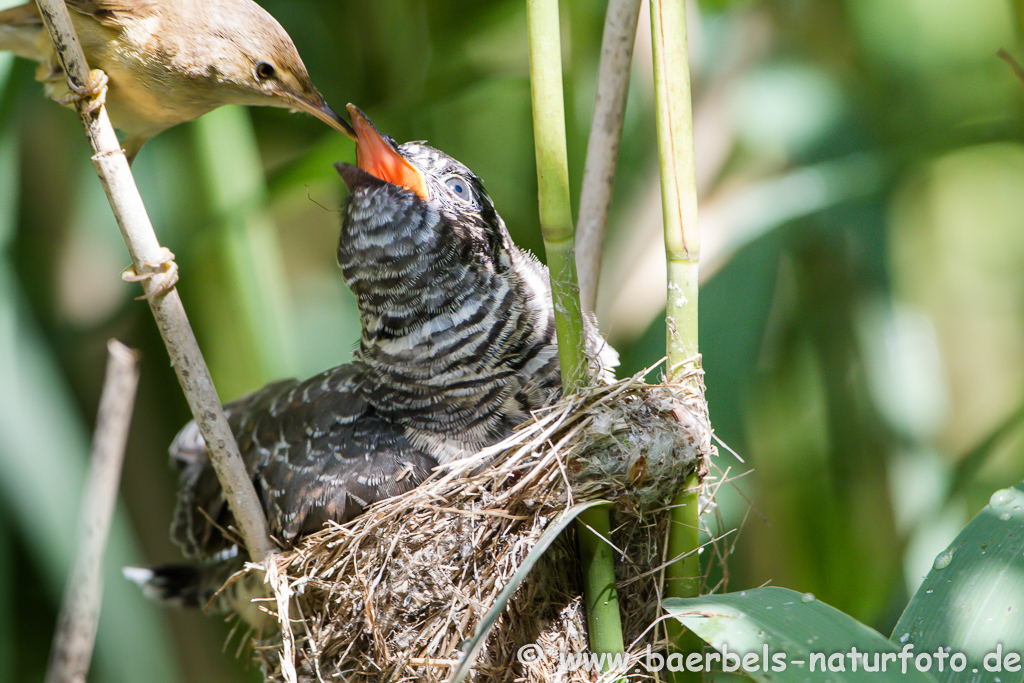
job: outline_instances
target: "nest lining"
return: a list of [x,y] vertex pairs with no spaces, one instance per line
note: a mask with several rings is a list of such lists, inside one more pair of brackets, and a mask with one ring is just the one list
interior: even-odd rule
[[[690,381],[668,385],[645,385],[642,374],[565,399],[538,415],[503,442],[450,465],[407,494],[382,501],[345,525],[332,525],[302,540],[294,549],[245,568],[250,579],[259,576],[269,587],[272,597],[261,604],[283,627],[254,638],[254,657],[269,682],[445,681],[458,659],[461,647],[549,524],[572,504],[600,498],[614,502],[612,544],[622,552],[615,561],[624,634],[633,654],[659,647],[653,623],[660,617],[660,577],[669,504],[687,476],[714,454],[698,358],[690,364]],[[562,533],[518,589],[490,633],[469,680],[491,682],[593,681],[591,670],[559,671],[559,657],[587,652],[586,626],[574,537]],[[525,644],[539,645],[541,656],[528,666],[516,661],[516,652]]]

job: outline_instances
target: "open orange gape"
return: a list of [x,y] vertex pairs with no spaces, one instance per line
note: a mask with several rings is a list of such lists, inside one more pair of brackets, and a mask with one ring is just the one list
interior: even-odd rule
[[357,164],[359,168],[382,180],[411,190],[425,200],[429,199],[424,178],[420,172],[398,153],[397,148],[391,140],[380,133],[359,108],[352,104],[346,105],[357,137]]

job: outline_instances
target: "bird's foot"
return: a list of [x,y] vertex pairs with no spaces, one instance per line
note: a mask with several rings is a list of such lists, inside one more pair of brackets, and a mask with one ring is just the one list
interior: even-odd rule
[[152,289],[148,293],[135,298],[138,300],[146,300],[165,294],[171,290],[178,281],[178,267],[174,260],[174,254],[165,247],[161,247],[161,258],[154,262],[143,262],[143,273],[137,272],[134,266],[130,266],[123,271],[121,277],[125,282],[137,282],[148,280],[152,283]]
[[99,69],[92,69],[90,73],[88,82],[82,89],[68,82],[71,93],[62,97],[54,97],[55,101],[63,105],[72,106],[80,101],[84,101],[84,110],[91,114],[104,105],[106,96],[109,79],[105,72]]

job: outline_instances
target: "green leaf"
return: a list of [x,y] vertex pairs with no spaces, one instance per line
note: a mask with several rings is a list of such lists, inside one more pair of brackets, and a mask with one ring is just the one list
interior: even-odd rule
[[563,530],[578,516],[584,511],[600,505],[608,505],[606,501],[597,500],[577,505],[565,511],[559,519],[547,528],[508,583],[499,594],[494,604],[479,624],[476,632],[463,646],[462,650],[464,654],[459,664],[454,670],[448,683],[460,683],[468,676],[477,657],[485,642],[489,632],[511,598],[536,563]]
[[[899,659],[900,646],[849,616],[817,600],[811,595],[776,587],[764,587],[742,592],[685,599],[675,598],[663,601],[666,611],[720,652],[727,665],[711,662],[717,670],[738,670],[759,681],[785,682],[794,681],[870,681],[875,682],[893,680],[927,682],[935,679],[914,667],[913,651],[907,659]],[[902,674],[904,661],[908,672]]]
[[[222,279],[228,294],[219,301],[199,300],[200,314],[217,326],[220,333],[209,335],[215,340],[230,339],[224,347],[215,347],[209,361],[223,396],[233,396],[250,390],[252,385],[294,375],[296,354],[288,331],[294,328],[282,247],[272,215],[266,207],[267,192],[257,143],[248,112],[239,107],[222,107],[197,120],[192,127],[210,209],[216,220],[219,245],[218,261],[211,266]],[[226,376],[236,383],[219,381]]]
[[997,491],[990,497],[990,503],[969,523],[948,548],[937,556],[933,567],[903,613],[893,632],[893,641],[914,645],[918,651],[931,651],[941,647],[966,654],[972,669],[970,678],[948,672],[936,673],[937,680],[1007,683],[1024,679],[1021,653],[1024,649],[1024,483],[1015,487]]
[[1024,421],[1024,403],[1023,403],[984,438],[957,460],[957,464],[953,476],[953,483],[946,497],[947,501],[962,495],[968,484],[977,481],[977,474],[995,452],[1006,443],[1007,439],[1017,432]]

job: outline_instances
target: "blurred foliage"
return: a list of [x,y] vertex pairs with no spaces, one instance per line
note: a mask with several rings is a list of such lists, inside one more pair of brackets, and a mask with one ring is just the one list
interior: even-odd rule
[[[818,598],[887,633],[939,553],[995,490],[1024,480],[1019,421],[1024,395],[1024,86],[994,54],[1001,47],[1024,59],[1010,0],[707,0],[689,11],[705,282],[701,298],[701,346],[715,431],[745,462],[723,451],[716,466],[738,480],[720,487],[717,531],[740,527],[726,567],[731,591],[771,582]],[[228,627],[200,614],[159,609],[117,578],[120,564],[178,560],[167,534],[175,486],[165,447],[189,416],[149,313],[118,275],[128,262],[74,115],[42,97],[29,63],[0,56],[0,430],[0,549],[0,681],[40,680],[51,626],[71,552],[77,504],[108,336],[144,351],[142,377],[123,483],[124,503],[112,536],[94,681],[254,681],[257,674],[221,651]],[[342,187],[329,163],[355,157],[351,143],[311,118],[274,110],[226,111],[157,136],[142,152],[133,168],[161,240],[179,257],[181,292],[223,398],[230,399],[282,374],[306,375],[349,359],[359,322],[334,262]],[[291,33],[317,85],[336,109],[354,101],[397,140],[426,139],[481,175],[517,242],[540,253],[523,2],[482,0],[472,6],[421,0],[264,1]],[[653,129],[649,30],[641,19],[599,308],[602,327],[623,354],[622,375],[651,364],[663,354],[664,267]],[[604,5],[582,0],[563,4],[570,170],[578,187],[594,89]]]
[[[740,671],[759,683],[801,683],[810,680],[825,680],[846,683],[877,681],[913,681],[917,683],[936,683],[936,679],[911,664],[905,673],[897,670],[895,653],[900,652],[901,646],[815,598],[811,593],[801,593],[774,586],[764,586],[745,591],[688,598],[671,598],[665,601],[665,610],[723,653],[721,668],[729,672]],[[845,653],[857,653],[863,666],[847,667],[842,660]],[[726,674],[729,680],[749,680],[740,674]],[[756,659],[744,660],[751,653]],[[886,658],[893,658],[886,668]]]

